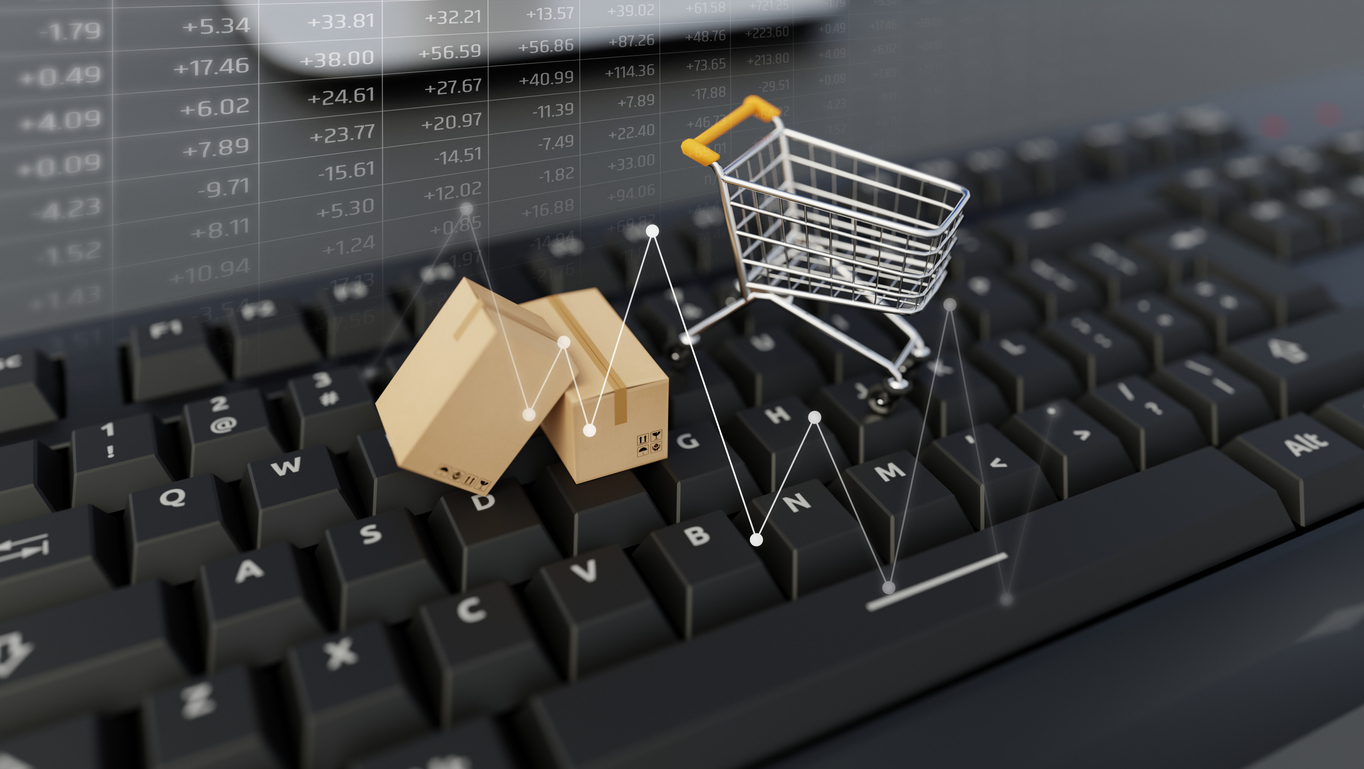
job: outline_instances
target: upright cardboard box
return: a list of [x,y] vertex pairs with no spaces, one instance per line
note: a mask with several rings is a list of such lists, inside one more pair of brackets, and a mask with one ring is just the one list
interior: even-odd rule
[[378,400],[377,407],[397,464],[404,469],[479,494],[491,489],[570,384],[572,375],[558,343],[560,335],[541,317],[465,278],[450,296]]
[[593,288],[538,299],[523,305],[544,317],[556,333],[570,337],[569,353],[577,383],[569,386],[543,423],[543,428],[575,482],[581,483],[659,460],[667,457],[668,378],[627,327],[622,331],[622,320],[597,289]]

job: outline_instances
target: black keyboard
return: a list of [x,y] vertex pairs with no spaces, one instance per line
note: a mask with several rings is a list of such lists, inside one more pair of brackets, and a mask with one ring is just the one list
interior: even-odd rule
[[[1151,617],[1132,637],[1173,625],[1159,600],[1183,595],[1209,609],[1246,597],[1226,585],[1311,582],[1284,563],[1358,581],[1357,510],[1364,498],[1364,309],[1346,306],[1298,260],[1335,258],[1364,239],[1364,138],[1346,131],[1317,146],[1256,152],[1225,113],[1201,107],[921,163],[972,188],[974,196],[939,300],[913,319],[935,353],[891,415],[873,414],[865,398],[881,377],[859,357],[761,302],[706,333],[686,369],[664,358],[680,329],[673,300],[694,321],[734,298],[727,236],[710,210],[663,218],[662,252],[681,284],[673,293],[647,263],[628,325],[670,374],[670,458],[638,470],[576,485],[538,434],[487,496],[472,496],[397,468],[373,401],[466,273],[515,301],[597,285],[623,312],[644,243],[631,231],[555,242],[487,275],[429,259],[411,264],[395,293],[371,276],[345,276],[223,306],[178,308],[6,342],[0,365],[0,767],[273,767],[405,769],[737,767],[765,761],[911,700],[894,720],[952,764],[941,734],[961,735],[964,756],[1001,761],[971,732],[1014,717],[989,694],[1026,692],[1025,651],[1056,675],[1099,675],[1073,660],[1095,654],[1115,665],[1143,650],[1093,622]],[[891,350],[898,331],[873,312],[810,308],[873,349]],[[1178,729],[1153,703],[1112,733]],[[1105,765],[1103,745],[1086,738],[1066,760]],[[1342,614],[1313,633],[1348,633],[1363,614]],[[1277,748],[1291,736],[1241,749],[1240,762]],[[898,733],[875,720],[859,728],[874,742]],[[749,519],[768,519],[761,547],[749,544]],[[1208,708],[1236,700],[1230,685],[1208,692]],[[1319,709],[1298,734],[1334,716]],[[1176,688],[1175,670],[1151,678]]]

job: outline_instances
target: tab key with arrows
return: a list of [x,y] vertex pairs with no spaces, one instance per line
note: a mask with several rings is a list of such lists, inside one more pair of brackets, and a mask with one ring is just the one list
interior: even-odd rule
[[126,568],[118,522],[114,516],[89,506],[83,506],[0,527],[0,619],[17,616],[46,607],[107,591],[124,581]]
[[1221,356],[1225,361],[1260,386],[1270,398],[1271,407],[1279,418],[1314,408],[1334,397],[1364,386],[1364,336],[1358,332],[1364,325],[1364,307],[1356,307],[1339,312],[1317,317],[1240,341],[1230,346]]

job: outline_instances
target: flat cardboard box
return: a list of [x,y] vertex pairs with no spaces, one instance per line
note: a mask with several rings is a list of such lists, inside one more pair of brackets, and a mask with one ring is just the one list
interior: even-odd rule
[[542,318],[465,277],[449,297],[376,403],[398,467],[478,494],[493,487],[572,381],[570,370],[558,344],[560,335]]
[[[543,316],[556,333],[570,337],[568,352],[576,378],[541,425],[575,482],[582,483],[667,458],[668,378],[627,327],[622,331],[622,320],[598,290],[593,288],[541,298],[521,305]],[[584,434],[584,426],[592,424],[591,436]]]

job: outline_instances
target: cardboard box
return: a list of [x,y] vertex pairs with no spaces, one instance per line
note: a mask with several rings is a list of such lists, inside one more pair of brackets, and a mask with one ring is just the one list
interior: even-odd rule
[[572,339],[568,351],[576,378],[576,386],[571,384],[543,422],[543,428],[575,482],[581,483],[664,459],[667,455],[668,378],[627,327],[622,334],[622,320],[596,288],[545,297],[522,305],[542,315],[556,332]]
[[[457,286],[376,403],[394,457],[399,467],[478,494],[492,488],[571,383],[571,373],[558,343],[560,335],[541,317],[466,278]],[[535,402],[527,409],[527,399]]]

